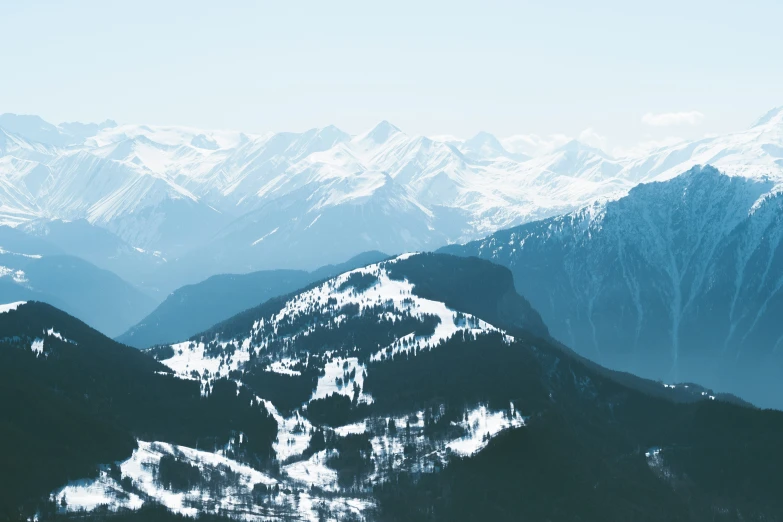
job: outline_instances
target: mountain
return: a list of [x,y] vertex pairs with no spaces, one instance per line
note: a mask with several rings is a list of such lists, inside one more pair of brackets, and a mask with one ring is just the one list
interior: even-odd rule
[[56,220],[36,220],[21,225],[17,228],[30,235],[38,237],[55,246],[63,253],[83,259],[101,268],[112,272],[154,297],[160,292],[153,286],[154,274],[166,261],[159,252],[147,252],[141,249],[132,247],[108,230],[91,224],[85,220],[68,221]]
[[25,300],[44,301],[63,309],[109,335],[118,335],[137,322],[155,307],[155,300],[111,272],[100,268],[80,258],[62,254],[62,249],[44,239],[26,234],[20,230],[7,227],[0,227],[0,301],[7,302]]
[[499,140],[491,134],[486,132],[478,132],[474,137],[459,144],[458,148],[463,155],[472,159],[481,160],[483,159],[490,160],[502,157],[511,158],[521,161],[531,158],[522,154],[514,154],[505,149]]
[[712,165],[728,175],[760,179],[766,177],[779,180],[783,166],[783,105],[770,111],[759,119],[747,130],[725,135],[710,137],[690,142],[684,142],[654,151],[646,157],[632,159],[618,176],[640,182],[669,179],[697,165]]
[[[261,405],[251,406],[251,397],[232,383],[217,384],[209,396],[201,396],[198,383],[173,377],[168,369],[135,349],[118,344],[65,313],[43,303],[15,303],[3,307],[0,319],[0,404],[3,428],[0,432],[0,451],[4,486],[0,496],[0,517],[14,517],[18,508],[38,510],[41,517],[59,507],[38,499],[76,477],[94,477],[121,472],[112,462],[128,459],[140,452],[156,450],[136,438],[193,446],[218,447],[230,446],[227,456],[245,455],[248,459],[263,462],[270,459],[271,443],[277,424]],[[142,484],[136,483],[124,498],[131,505],[140,500]],[[169,444],[157,451],[175,451]],[[237,440],[237,429],[247,437]]]
[[535,157],[509,152],[498,139],[484,131],[466,141],[410,136],[387,121],[354,137],[333,126],[305,131],[259,135],[168,126],[63,123],[56,127],[35,116],[3,115],[0,119],[0,220],[11,227],[33,222],[32,230],[62,227],[45,221],[87,223],[109,231],[128,248],[155,253],[168,262],[157,275],[136,274],[129,256],[109,268],[136,284],[139,279],[164,293],[219,273],[289,268],[310,270],[326,262],[334,263],[370,249],[392,252],[423,250],[482,237],[499,229],[572,211],[598,199],[617,199],[638,183],[681,172],[696,163],[711,163],[747,176],[781,175],[780,152],[783,142],[779,112],[773,111],[748,131],[661,148],[641,158],[612,158],[603,152],[575,141]]
[[580,353],[604,365],[653,379],[697,382],[732,393],[762,406],[782,408],[780,376],[783,363],[778,349],[783,335],[778,319],[783,310],[780,290],[783,279],[781,236],[783,201],[777,179],[726,175],[711,167],[697,167],[668,181],[640,184],[619,200],[591,206],[577,212],[498,232],[480,241],[444,248],[444,252],[488,259],[512,269],[517,288],[539,310],[552,335]]
[[[693,385],[671,386],[614,373],[587,362],[550,339],[538,313],[515,290],[510,271],[482,260],[434,254],[402,256],[351,271],[250,309],[186,341],[146,352],[207,394],[222,382],[237,382],[271,412],[279,428],[273,446],[277,462],[275,480],[313,495],[323,491],[337,499],[350,494],[361,500],[352,516],[372,520],[546,520],[707,520],[774,520],[783,510],[779,497],[783,414],[723,401],[710,390]],[[209,502],[197,502],[207,491],[197,484],[207,471],[190,448],[180,447],[178,459],[200,469],[189,473],[193,485],[181,504],[165,500],[166,481],[156,490],[155,467],[161,468],[167,447],[139,445],[138,453],[120,464],[119,476],[132,476],[131,489],[108,473],[90,481],[74,482],[54,494],[70,511],[85,507],[85,493],[100,490],[102,503],[134,509],[158,501],[181,513],[215,513]],[[257,510],[277,497],[267,493],[256,496],[239,487],[222,500],[226,517],[260,517]],[[136,504],[121,500],[135,491],[133,483],[152,493]],[[151,459],[150,471],[144,472],[138,464]]]
[[[216,274],[278,269],[311,270],[326,263],[336,263],[370,249],[392,253],[431,250],[484,237],[496,231],[576,210],[594,202],[617,200],[639,183],[668,180],[698,164],[710,164],[727,173],[751,179],[783,179],[783,109],[774,109],[745,131],[673,144],[635,156],[616,158],[575,139],[531,156],[510,152],[499,139],[483,131],[467,141],[411,135],[386,121],[355,137],[331,125],[306,131],[259,134],[165,126],[67,123],[54,126],[35,116],[0,116],[0,223],[34,229],[63,227],[46,221],[84,223],[111,233],[126,251],[135,250],[139,256],[123,255],[115,261],[98,252],[87,260],[114,271],[146,291],[166,293]],[[79,232],[97,238],[89,228],[82,226]]]
[[[152,513],[164,520],[211,515],[237,520],[480,520],[642,520],[771,520],[783,513],[778,469],[783,462],[783,413],[728,401],[697,385],[671,386],[609,371],[586,361],[550,338],[539,314],[516,292],[510,270],[482,260],[435,254],[404,255],[350,271],[250,309],[186,341],[142,352],[120,345],[47,305],[14,303],[0,308],[0,390],[22,400],[0,400],[4,421],[14,429],[1,431],[3,458],[10,458],[12,475],[25,478],[4,489],[2,509],[21,509],[24,516],[77,513],[87,519],[148,520]],[[53,410],[44,419],[23,412]],[[79,444],[63,445],[73,436]]]
[[388,255],[378,252],[367,252],[339,265],[329,265],[312,272],[297,270],[276,270],[262,271],[245,274],[226,274],[213,276],[200,283],[179,288],[146,317],[119,337],[117,341],[139,348],[145,348],[158,344],[172,343],[189,338],[209,325],[213,325],[272,298],[289,293],[315,281],[331,277],[354,268],[382,260]]

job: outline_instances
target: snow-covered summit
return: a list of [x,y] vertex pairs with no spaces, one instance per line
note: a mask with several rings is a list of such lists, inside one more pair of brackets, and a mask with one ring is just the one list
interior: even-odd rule
[[[409,259],[416,254],[404,254],[390,260],[349,271],[289,298],[280,304],[271,303],[248,313],[252,315],[246,326],[219,325],[212,331],[193,340],[171,345],[173,356],[161,361],[182,377],[200,379],[205,390],[216,379],[241,369],[251,361],[266,360],[270,371],[290,372],[289,367],[325,356],[325,362],[339,355],[365,361],[378,361],[417,349],[430,349],[457,335],[495,333],[507,335],[494,326],[470,314],[451,309],[442,302],[419,296],[411,282],[394,275],[391,271],[398,262]],[[366,321],[377,322],[376,328],[390,331],[384,344],[365,343],[351,334],[351,327]],[[330,341],[320,344],[311,341],[336,329],[348,337],[336,339],[329,333]],[[302,359],[301,346],[308,346],[306,359]]]

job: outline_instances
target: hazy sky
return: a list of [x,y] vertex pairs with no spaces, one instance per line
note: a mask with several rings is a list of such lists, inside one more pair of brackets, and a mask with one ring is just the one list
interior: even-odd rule
[[229,1],[217,2],[157,0],[55,2],[8,0],[0,2],[0,112],[33,113],[53,122],[116,120],[122,123],[176,124],[257,132],[304,129],[332,123],[355,134],[386,118],[410,134],[451,134],[467,138],[482,129],[502,137],[517,134],[580,136],[611,149],[674,136],[691,138],[741,129],[772,107],[783,104],[783,1],[549,1],[545,2],[441,1]]

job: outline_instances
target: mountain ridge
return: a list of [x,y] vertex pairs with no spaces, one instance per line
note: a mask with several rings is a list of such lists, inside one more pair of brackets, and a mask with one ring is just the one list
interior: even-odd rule
[[[30,141],[8,129],[2,130],[9,141],[0,160],[0,198],[6,223],[15,226],[35,218],[84,219],[113,232],[132,247],[158,252],[178,266],[160,280],[180,277],[167,291],[217,273],[278,268],[262,257],[252,243],[274,229],[264,224],[271,209],[285,208],[290,220],[300,225],[278,228],[278,256],[291,268],[312,269],[322,263],[297,251],[297,245],[312,239],[309,234],[341,240],[334,230],[317,223],[320,215],[328,212],[339,224],[354,223],[364,201],[374,198],[375,204],[389,210],[349,233],[351,239],[332,263],[371,248],[393,253],[429,248],[476,239],[503,228],[576,210],[593,201],[619,198],[637,183],[671,178],[697,164],[713,164],[733,176],[783,178],[783,165],[777,151],[783,149],[783,125],[774,111],[753,128],[736,133],[666,146],[640,157],[614,159],[598,150],[571,144],[531,158],[512,155],[492,135],[479,133],[476,143],[409,136],[388,122],[355,137],[332,126],[295,133],[259,135],[178,127],[106,124],[89,128],[97,132],[74,146]],[[228,247],[232,255],[209,260],[210,265],[189,273],[187,265],[197,254]],[[396,233],[389,236],[384,225]],[[207,148],[193,145],[195,139]]]
[[783,363],[774,357],[781,332],[773,318],[779,305],[780,239],[779,224],[783,218],[779,185],[774,179],[727,176],[710,167],[697,167],[671,180],[638,185],[622,198],[569,214],[498,232],[485,239],[461,246],[444,247],[443,252],[460,255],[475,255],[508,266],[515,274],[516,286],[541,312],[553,335],[580,353],[607,366],[650,378],[674,381],[689,380],[727,391],[766,407],[781,407],[775,399],[775,374]]

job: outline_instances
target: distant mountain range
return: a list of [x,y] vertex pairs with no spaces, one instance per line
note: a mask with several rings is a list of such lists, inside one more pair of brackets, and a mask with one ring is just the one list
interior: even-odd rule
[[0,517],[44,520],[72,515],[87,520],[181,520],[182,515],[207,520],[351,520],[460,521],[490,520],[724,521],[775,520],[782,511],[779,468],[783,463],[783,412],[756,409],[696,385],[668,385],[610,371],[585,360],[550,338],[538,312],[515,290],[511,271],[486,261],[438,254],[403,255],[340,274],[247,310],[185,341],[141,352],[114,342],[61,311],[41,303],[14,303],[0,307],[0,473],[12,479],[0,490]]
[[158,304],[156,300],[110,271],[99,267],[79,257],[68,255],[57,245],[46,240],[9,227],[0,227],[0,299],[4,302],[28,300],[44,301],[60,308],[84,321],[107,335],[118,335],[149,313]]
[[[672,178],[698,164],[711,164],[732,176],[783,178],[783,107],[764,115],[754,126],[742,132],[664,147],[638,158],[615,158],[575,140],[549,153],[532,157],[508,151],[496,137],[484,132],[468,140],[409,136],[387,121],[355,137],[333,126],[297,133],[260,135],[159,126],[102,124],[50,124],[35,116],[0,115],[0,222],[14,226],[42,220],[82,220],[112,232],[123,244],[166,260],[152,278],[140,273],[122,275],[130,281],[143,279],[164,293],[219,273],[238,273],[277,268],[312,269],[326,263],[338,263],[365,250],[394,253],[425,250],[481,237],[500,229],[572,211],[598,199],[617,199],[638,183]],[[46,224],[30,225],[44,230]]]
[[579,211],[497,232],[484,239],[461,246],[444,247],[443,252],[484,258],[511,268],[518,289],[539,310],[552,335],[585,356],[609,367],[668,382],[692,381],[739,395],[761,406],[783,408],[783,327],[780,320],[783,311],[783,198],[778,177],[727,176],[710,167],[698,167],[666,181],[640,185],[616,201],[590,206]]

